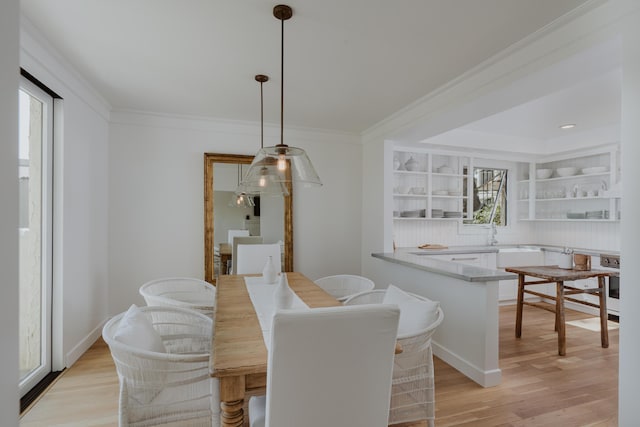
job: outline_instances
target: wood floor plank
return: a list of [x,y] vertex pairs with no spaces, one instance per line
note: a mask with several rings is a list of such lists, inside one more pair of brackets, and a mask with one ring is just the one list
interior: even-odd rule
[[[557,337],[554,331],[554,313],[531,307],[524,307],[522,339],[515,339],[515,306],[502,306],[500,310],[500,365],[503,372],[503,382],[497,387],[483,388],[435,357],[436,401],[436,426],[510,427],[535,426],[581,426],[606,427],[617,426],[618,342],[618,329],[609,330],[609,349],[600,348],[600,333],[567,324],[567,356],[557,356]],[[21,419],[21,427],[54,427],[117,426],[118,379],[107,345],[100,338],[80,359],[73,367],[66,371],[50,389]],[[594,317],[567,309],[567,321]],[[426,427],[426,422],[400,424],[396,427]]]

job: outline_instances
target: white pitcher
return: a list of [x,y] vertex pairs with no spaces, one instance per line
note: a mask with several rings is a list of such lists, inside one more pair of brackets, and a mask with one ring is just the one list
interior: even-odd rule
[[284,272],[280,274],[280,280],[276,287],[273,295],[274,299],[275,309],[287,309],[291,307],[293,302],[293,292],[289,286],[288,281],[286,274]]
[[273,261],[273,257],[269,256],[266,262],[262,272],[263,280],[268,284],[272,284],[276,282],[277,272]]

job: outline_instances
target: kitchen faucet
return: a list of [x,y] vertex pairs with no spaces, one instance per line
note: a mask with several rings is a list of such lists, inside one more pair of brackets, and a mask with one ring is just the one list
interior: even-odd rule
[[489,245],[491,246],[495,246],[498,242],[496,238],[497,230],[496,225],[495,223],[491,223],[490,234]]

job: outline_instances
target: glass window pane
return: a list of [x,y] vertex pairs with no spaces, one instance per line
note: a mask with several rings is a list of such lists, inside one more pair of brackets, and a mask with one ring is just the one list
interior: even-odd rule
[[475,168],[473,178],[473,220],[469,223],[476,224],[486,224],[493,223],[499,226],[507,226],[507,170],[483,168]]
[[19,185],[20,209],[19,232],[19,277],[20,283],[19,316],[20,340],[19,344],[20,364],[20,381],[42,365],[42,249],[42,169],[43,103],[25,92],[20,90],[19,99]]

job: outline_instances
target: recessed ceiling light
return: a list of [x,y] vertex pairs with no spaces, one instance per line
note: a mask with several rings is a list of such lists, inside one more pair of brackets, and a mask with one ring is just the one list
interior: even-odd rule
[[559,126],[560,129],[571,129],[577,126],[575,125],[577,124],[564,124]]

